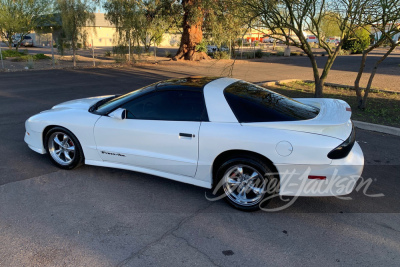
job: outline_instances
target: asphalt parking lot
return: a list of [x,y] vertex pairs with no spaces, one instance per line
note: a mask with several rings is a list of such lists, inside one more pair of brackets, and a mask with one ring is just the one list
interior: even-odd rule
[[[210,202],[205,197],[207,190],[157,177],[133,172],[99,167],[85,166],[72,171],[59,170],[51,164],[47,157],[31,151],[23,141],[25,120],[32,115],[63,101],[90,96],[124,93],[156,81],[172,77],[182,76],[182,73],[144,70],[85,69],[81,70],[65,70],[0,73],[0,266],[196,266],[340,266],[349,265],[372,266],[397,266],[400,261],[400,149],[400,137],[358,130],[357,139],[365,154],[365,166],[363,177],[372,181],[369,187],[363,187],[348,196],[352,199],[326,198],[300,198],[289,208],[276,213],[264,212],[244,213],[231,208],[224,201]],[[273,200],[271,206],[282,206],[283,200]],[[380,197],[370,197],[378,194],[385,195]]]

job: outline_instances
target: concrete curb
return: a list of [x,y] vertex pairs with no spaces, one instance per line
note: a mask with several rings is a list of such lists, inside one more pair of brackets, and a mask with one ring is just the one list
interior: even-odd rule
[[397,136],[400,136],[400,128],[387,126],[363,122],[359,121],[354,121],[353,119],[354,126],[360,129],[372,131],[382,133],[389,134]]
[[287,79],[285,80],[280,80],[265,82],[256,83],[257,85],[264,86],[268,86],[281,85],[287,83],[299,81],[305,81],[301,79]]
[[[286,83],[294,82],[299,81],[313,83],[315,82],[313,80],[295,79],[287,79],[285,80],[279,80],[273,81],[256,83],[261,86],[267,86],[282,85]],[[355,90],[354,87],[355,86],[348,85],[344,85],[342,84],[325,82],[326,87],[327,86],[345,88],[351,90]],[[370,92],[374,92],[376,93],[381,92],[395,94],[399,94],[400,92],[395,91],[376,89],[372,88],[371,87]],[[362,90],[366,89],[364,87],[360,87],[361,91]]]

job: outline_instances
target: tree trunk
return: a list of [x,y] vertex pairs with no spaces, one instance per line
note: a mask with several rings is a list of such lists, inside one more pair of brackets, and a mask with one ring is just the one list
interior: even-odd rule
[[372,85],[372,82],[375,75],[377,71],[378,67],[389,55],[396,47],[398,45],[394,42],[392,42],[390,49],[376,62],[374,67],[369,78],[367,86],[365,90],[365,91],[360,108],[363,110],[366,108],[366,105],[369,92]]
[[362,90],[361,90],[359,85],[365,66],[367,57],[369,53],[370,52],[374,49],[378,47],[382,44],[385,39],[382,38],[372,46],[365,50],[363,52],[362,58],[359,70],[356,78],[354,84],[354,88],[356,92],[357,100],[357,104],[358,108],[362,109],[363,101]]
[[8,37],[8,46],[10,50],[12,50],[12,46],[13,44],[11,36],[9,39]]
[[315,90],[314,97],[319,98],[323,97],[323,90],[325,79],[321,79],[319,75],[319,72],[317,63],[315,58],[312,52],[307,52],[309,58],[312,65],[314,79],[315,85]]
[[73,38],[72,42],[73,56],[73,66],[75,69],[76,65],[76,44]]
[[362,98],[362,94],[359,85],[360,81],[364,70],[367,57],[368,53],[365,51],[363,51],[363,53],[359,70],[356,78],[354,84],[354,88],[356,92],[358,109],[359,107],[360,109],[363,101]]
[[319,76],[317,80],[315,80],[315,92],[314,97],[317,98],[322,98],[323,96],[323,91],[325,80],[326,79],[320,79]]
[[[182,3],[185,12],[183,19],[183,31],[180,46],[177,53],[173,59],[176,60],[184,59],[185,60],[194,60],[209,59],[208,55],[203,52],[197,52],[196,47],[202,40],[203,35],[202,28],[204,16],[204,13],[201,7],[197,6],[196,0],[183,0]],[[194,16],[198,18],[196,22],[191,22]],[[199,16],[194,15],[198,12],[202,14]]]

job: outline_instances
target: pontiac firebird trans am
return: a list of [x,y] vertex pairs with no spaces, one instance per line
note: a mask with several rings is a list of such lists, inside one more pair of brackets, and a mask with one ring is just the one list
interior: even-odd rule
[[[231,206],[243,210],[256,210],[273,194],[293,196],[337,196],[351,193],[363,170],[364,160],[361,148],[355,141],[355,132],[351,119],[351,109],[345,101],[333,99],[291,99],[256,85],[232,78],[191,77],[159,82],[123,95],[111,95],[74,100],[62,103],[29,118],[26,122],[25,141],[32,150],[42,154],[48,154],[51,161],[61,169],[72,169],[82,164],[118,168],[146,173],[207,188],[214,188],[214,192],[220,192]],[[273,180],[275,186],[271,191]]]

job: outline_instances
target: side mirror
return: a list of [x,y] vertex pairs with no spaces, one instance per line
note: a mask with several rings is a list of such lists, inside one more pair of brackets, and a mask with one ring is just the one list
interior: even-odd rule
[[122,120],[126,119],[127,112],[126,109],[120,108],[117,109],[109,114],[108,116],[114,119]]

